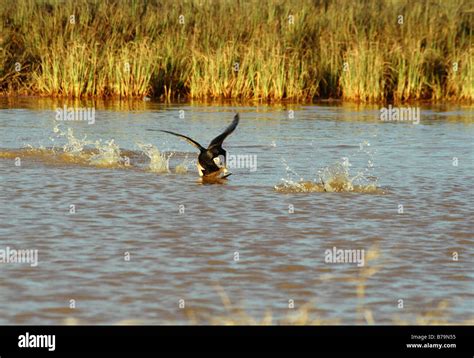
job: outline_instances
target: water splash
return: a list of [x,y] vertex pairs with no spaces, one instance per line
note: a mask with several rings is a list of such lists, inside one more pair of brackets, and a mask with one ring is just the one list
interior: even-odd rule
[[292,176],[299,176],[294,170],[289,167],[285,160],[282,160],[286,168],[287,175],[286,179],[282,178],[282,182],[274,187],[277,192],[286,193],[332,192],[350,192],[361,193],[384,194],[384,190],[378,187],[378,179],[373,173],[374,168],[373,151],[367,149],[371,145],[365,140],[360,146],[359,151],[368,156],[367,166],[352,176],[350,169],[352,165],[348,157],[344,157],[340,160],[328,166],[318,170],[319,181],[315,180],[306,180],[302,177],[298,180],[291,179]]
[[350,164],[347,158],[343,158],[342,162],[338,162],[323,169],[320,173],[320,180],[323,185],[324,191],[329,192],[348,192],[354,190],[354,181],[359,175],[351,179],[349,172],[349,168]]
[[[0,151],[0,158],[30,158],[54,165],[74,164],[75,165],[125,169],[130,168],[147,171],[155,173],[170,173],[170,160],[174,153],[164,153],[152,144],[136,143],[140,150],[136,151],[121,149],[114,139],[106,140],[99,139],[95,141],[89,140],[86,135],[81,138],[75,135],[72,128],[63,128],[61,124],[57,124],[53,129],[53,133],[49,138],[52,144],[52,147],[36,146],[27,143],[24,148],[14,150]],[[176,166],[175,171],[178,174],[187,174],[189,166],[194,162],[186,156],[182,162]]]
[[98,166],[103,166],[110,167],[118,165],[122,165],[126,158],[122,158],[119,146],[115,144],[114,139],[109,140],[102,144],[100,140],[95,142],[95,147],[98,151],[98,153],[93,155],[89,158],[89,162],[93,165]]
[[50,138],[54,143],[55,139],[62,138],[66,139],[66,143],[60,148],[53,146],[52,150],[54,154],[58,155],[58,154],[65,158],[69,157],[73,161],[84,161],[91,165],[101,167],[122,167],[125,160],[121,155],[120,147],[115,143],[113,139],[106,141],[98,140],[94,142],[87,139],[87,135],[80,139],[75,137],[72,128],[67,128],[67,131],[62,130],[58,124],[53,128],[53,132],[56,134],[56,138]]
[[190,165],[193,164],[193,161],[188,159],[187,156],[181,163],[176,166],[175,171],[176,174],[185,174],[188,172],[189,168]]
[[170,173],[169,164],[170,159],[174,153],[168,154],[168,155],[159,151],[155,146],[151,144],[137,143],[137,145],[140,149],[150,160],[148,168],[149,171],[157,173]]
[[[56,125],[53,130],[54,133],[56,133],[56,138],[63,137],[68,141],[63,145],[62,150],[64,153],[68,153],[73,155],[76,154],[81,154],[86,146],[93,144],[93,142],[87,140],[87,136],[85,136],[81,139],[75,138],[72,128],[68,128],[66,132],[60,129],[59,125]],[[54,139],[55,138],[49,138]]]

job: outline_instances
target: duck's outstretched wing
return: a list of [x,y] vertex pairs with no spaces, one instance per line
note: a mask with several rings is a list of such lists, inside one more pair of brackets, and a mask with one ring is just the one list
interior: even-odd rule
[[235,130],[239,122],[239,114],[237,113],[234,117],[234,118],[231,124],[226,128],[224,132],[212,140],[210,144],[208,150],[212,147],[221,147],[221,146],[223,142],[226,138],[229,135]]
[[158,131],[174,135],[180,137],[184,139],[189,143],[196,147],[197,148],[201,151],[207,150],[199,144],[199,143],[192,139],[184,135],[177,133],[165,130],[159,130],[147,129],[150,131]]

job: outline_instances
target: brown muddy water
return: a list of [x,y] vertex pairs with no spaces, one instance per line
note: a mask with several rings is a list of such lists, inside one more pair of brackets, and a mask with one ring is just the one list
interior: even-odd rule
[[[358,324],[373,321],[379,324],[407,321],[428,314],[445,315],[448,323],[461,323],[474,316],[474,262],[473,217],[474,131],[472,107],[422,106],[419,124],[406,121],[380,121],[380,106],[328,105],[227,106],[190,103],[166,105],[151,102],[69,103],[60,100],[28,99],[0,99],[0,271],[0,324],[62,324],[72,319],[79,323],[112,324],[130,319],[143,324],[208,323],[213,317],[230,315],[224,295],[258,321],[269,311],[276,323],[304,306],[311,308],[311,314],[335,323]],[[195,148],[176,137],[146,129],[164,129],[183,133],[206,145],[230,123],[235,112],[240,112],[241,123],[224,144],[228,152],[229,180],[222,184],[206,185],[198,180]],[[94,120],[60,121],[56,109],[65,106],[94,107]],[[355,249],[338,262],[330,261],[333,251]],[[30,250],[21,263],[11,250]]]

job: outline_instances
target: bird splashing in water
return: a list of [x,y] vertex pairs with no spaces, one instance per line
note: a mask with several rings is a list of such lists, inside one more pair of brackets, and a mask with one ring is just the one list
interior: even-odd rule
[[[199,149],[200,153],[198,156],[198,170],[200,177],[207,181],[226,179],[231,174],[226,167],[226,152],[222,147],[223,142],[236,128],[239,122],[239,115],[237,112],[232,122],[223,132],[212,140],[207,148],[204,147],[196,141],[187,136],[177,133],[165,130],[157,130],[159,131],[177,136],[185,140],[192,145]],[[156,131],[152,129],[148,129],[151,131]]]

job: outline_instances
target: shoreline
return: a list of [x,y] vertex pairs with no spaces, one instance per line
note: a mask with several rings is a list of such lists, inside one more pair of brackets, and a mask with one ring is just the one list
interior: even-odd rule
[[20,100],[24,99],[31,100],[45,100],[75,102],[104,102],[127,103],[125,102],[144,103],[151,102],[157,104],[184,104],[231,105],[266,105],[270,106],[287,105],[316,105],[320,104],[337,105],[342,105],[347,104],[361,106],[386,106],[390,105],[403,106],[415,105],[420,106],[454,106],[458,105],[461,106],[474,107],[474,100],[451,100],[447,99],[439,100],[422,99],[416,100],[398,101],[377,101],[369,102],[338,98],[318,98],[310,100],[295,100],[291,99],[271,100],[243,99],[212,99],[190,98],[186,97],[167,100],[155,97],[127,97],[123,98],[117,97],[78,97],[58,96],[34,94],[0,94],[0,100]]

